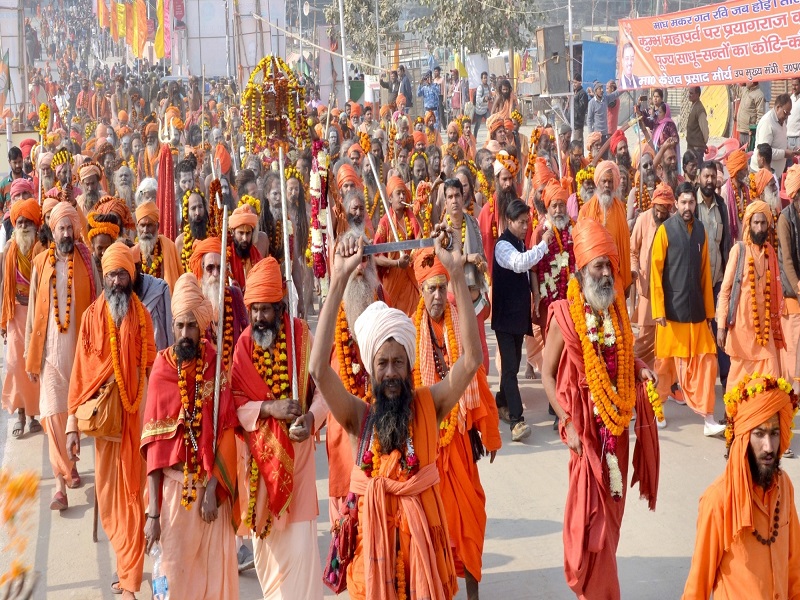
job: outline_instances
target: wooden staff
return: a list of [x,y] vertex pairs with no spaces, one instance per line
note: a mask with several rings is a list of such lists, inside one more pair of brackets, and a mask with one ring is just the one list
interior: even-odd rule
[[[292,250],[289,245],[289,231],[288,226],[290,221],[288,217],[288,208],[286,190],[286,181],[284,169],[284,151],[282,145],[279,149],[279,167],[281,196],[283,237],[284,247],[284,265],[286,284],[290,294],[293,287],[291,262],[292,263]],[[295,316],[290,296],[289,301],[289,333],[292,370],[292,393],[293,399],[300,401],[299,397],[294,397],[298,393],[297,364],[295,350],[294,321]],[[303,206],[299,209],[304,210]]]
[[201,123],[201,149],[205,141],[205,122],[204,115],[205,99],[204,95],[205,89],[205,65],[203,65],[202,68],[201,101],[201,113],[200,117]]
[[390,206],[387,200],[384,188],[374,162],[374,158],[371,153],[367,153],[367,155],[373,175],[377,184],[377,185],[388,221],[395,241],[400,241],[394,220],[391,215]]
[[218,300],[219,313],[217,324],[217,340],[216,373],[214,391],[213,422],[213,447],[216,451],[217,437],[218,415],[220,398],[222,374],[222,352],[224,340],[224,322],[225,318],[224,301],[226,286],[227,260],[228,212],[228,206],[222,201],[221,192],[216,199],[217,207],[223,211],[223,218],[221,236],[221,259],[219,280],[220,282]]

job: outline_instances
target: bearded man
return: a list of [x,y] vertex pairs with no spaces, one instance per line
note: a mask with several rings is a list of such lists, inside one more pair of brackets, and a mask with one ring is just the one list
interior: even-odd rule
[[229,220],[229,228],[233,235],[231,240],[230,267],[232,276],[243,292],[246,291],[246,278],[249,271],[263,258],[253,242],[254,233],[258,224],[258,217],[249,204],[244,204],[234,210]]
[[2,390],[2,407],[10,413],[16,412],[18,419],[11,430],[14,438],[23,436],[26,420],[30,420],[29,433],[40,432],[42,428],[36,417],[39,413],[39,384],[30,381],[25,372],[24,356],[25,350],[25,332],[28,310],[32,264],[33,259],[43,249],[37,243],[37,229],[41,223],[41,211],[35,198],[25,200],[18,200],[11,205],[10,217],[14,227],[12,237],[5,245],[0,261],[3,294],[0,309],[0,333],[5,341],[7,349],[5,357],[5,373]]
[[415,152],[412,156],[409,162],[411,170],[411,188],[412,198],[416,198],[416,191],[420,184],[420,183],[429,181],[428,170],[428,160],[424,152]]
[[[494,163],[494,177],[496,193],[489,197],[487,206],[481,210],[478,219],[485,257],[494,256],[494,248],[498,238],[506,229],[505,213],[509,203],[518,197],[515,185],[516,177],[519,170],[517,159],[502,151],[497,153]],[[492,276],[492,262],[488,266],[489,275]]]
[[88,229],[86,237],[92,254],[93,262],[93,274],[96,289],[102,289],[102,268],[101,263],[103,255],[110,245],[116,242],[119,236],[120,228],[114,221],[110,215],[102,215],[92,211],[88,216]]
[[[185,273],[176,281],[172,302],[174,345],[158,353],[149,381],[140,448],[147,465],[149,505],[144,532],[147,553],[155,542],[160,542],[162,547],[162,574],[166,575],[170,593],[177,597],[235,599],[239,597],[234,521],[238,521],[239,512],[236,494],[236,441],[234,430],[238,423],[227,374],[216,373],[216,351],[212,342],[203,337],[212,317],[212,309],[193,273]],[[221,377],[219,404],[215,406],[214,390],[216,377]],[[217,411],[217,428],[214,432],[214,412]]]
[[48,436],[49,456],[56,484],[56,492],[50,504],[52,510],[65,510],[68,506],[66,486],[77,487],[81,482],[73,459],[68,455],[65,435],[68,407],[67,401],[78,338],[79,324],[83,314],[95,298],[95,287],[89,250],[83,243],[77,241],[81,224],[76,209],[66,202],[61,202],[51,211],[49,221],[54,237],[49,249],[34,257],[30,280],[29,310],[27,315],[25,339],[25,369],[31,382],[39,384],[39,414]]
[[208,235],[209,214],[204,193],[199,188],[195,188],[189,192],[188,200],[184,204],[182,219],[183,223],[183,231],[177,238],[175,243],[176,249],[180,255],[184,272],[190,271],[189,260],[191,256],[193,241],[203,241]]
[[[646,380],[656,378],[643,362],[633,357],[633,338],[624,299],[618,292],[614,282],[620,262],[616,243],[608,231],[593,219],[582,219],[572,228],[577,275],[570,283],[566,299],[551,304],[548,338],[544,356],[543,383],[550,403],[558,417],[561,438],[570,449],[568,490],[563,531],[565,576],[567,583],[578,598],[590,597],[617,600],[621,597],[616,558],[624,509],[629,465],[629,425],[635,409],[637,415],[633,483],[639,482],[640,496],[647,500],[650,509],[655,510],[658,485],[659,446],[654,411],[643,388]],[[620,335],[600,352],[588,340],[587,314],[594,316],[601,330],[611,322]],[[608,370],[610,359],[617,368]]]
[[170,287],[165,281],[142,272],[142,265],[141,252],[137,246],[130,249],[136,270],[136,274],[133,281],[133,291],[138,296],[151,318],[157,351],[164,350],[174,343],[172,328],[172,316],[170,304]]
[[[568,191],[572,195],[577,194],[579,190],[579,186],[577,182],[577,174],[587,166],[588,162],[584,157],[583,143],[577,139],[569,142],[568,147],[562,155],[562,173],[569,185]],[[568,133],[572,133],[570,129]]]
[[573,221],[577,220],[581,208],[592,199],[596,190],[594,179],[595,167],[590,165],[578,171],[575,179],[577,188],[577,192],[570,195],[567,202],[567,213]]
[[113,179],[115,195],[125,201],[132,213],[136,208],[135,197],[135,192],[133,186],[134,177],[133,172],[128,166],[122,164],[113,174]]
[[195,172],[197,168],[197,160],[194,153],[191,153],[179,162],[175,168],[176,194],[176,198],[183,198],[184,194],[196,187],[196,181]]
[[595,194],[591,200],[580,209],[579,219],[591,219],[602,225],[611,235],[616,245],[618,257],[627,257],[617,267],[618,277],[615,281],[618,287],[618,292],[623,298],[627,296],[632,282],[629,258],[630,252],[630,234],[626,218],[626,207],[613,195],[619,186],[619,169],[612,161],[601,161],[595,169],[594,180],[597,187]]
[[[363,191],[364,187],[364,182],[355,169],[349,163],[342,163],[336,174],[336,182],[339,193],[333,204],[332,217],[332,230],[336,239],[350,227],[349,219],[350,220],[349,210],[345,205],[345,198],[353,198],[352,194],[357,192],[360,194],[362,207],[365,211]],[[365,215],[361,213],[360,222],[360,226],[362,230],[366,230],[364,221]],[[370,223],[370,229],[374,237],[374,227],[372,223],[372,219],[369,219]],[[369,173],[369,169],[364,172]],[[378,213],[377,209],[374,214]]]
[[723,196],[730,213],[729,222],[730,235],[733,240],[738,239],[745,208],[750,201],[750,193],[748,160],[747,153],[741,149],[735,149],[728,157],[726,162],[729,178],[723,189]]
[[630,259],[632,280],[636,285],[638,297],[637,308],[638,333],[634,347],[634,355],[643,361],[652,370],[655,366],[656,323],[653,319],[650,298],[651,252],[657,230],[671,215],[675,206],[675,198],[670,187],[660,183],[652,194],[651,207],[638,215],[631,236]]
[[[781,199],[779,194],[776,180],[771,170],[767,168],[762,168],[756,172],[754,177],[755,185],[755,191],[758,199],[762,200],[769,206],[772,211],[774,220],[776,221],[782,207]],[[774,242],[774,240],[769,241]]]
[[[436,464],[440,422],[446,419],[475,377],[482,361],[476,319],[466,318],[462,323],[463,354],[458,357],[443,380],[428,387],[413,384],[416,330],[409,316],[380,302],[372,303],[355,322],[355,334],[375,398],[371,406],[348,392],[329,362],[337,314],[349,276],[362,261],[362,243],[348,242],[337,249],[329,295],[321,311],[317,332],[318,338],[311,355],[311,372],[333,415],[349,434],[355,463],[351,479],[352,500],[347,507],[357,510],[358,539],[346,573],[349,596],[355,600],[409,595],[409,586],[420,597],[452,599],[458,589],[451,547],[447,540],[447,520],[438,485],[439,473]],[[450,275],[458,313],[467,316],[473,309],[464,274],[459,235],[450,228],[446,234],[452,242],[452,251],[444,250],[445,229],[438,224],[434,230],[436,254]],[[346,574],[335,564],[331,564],[329,579],[335,583]],[[343,524],[344,532],[352,525]]]
[[781,271],[781,285],[784,297],[785,307],[782,322],[786,345],[786,352],[782,372],[783,376],[788,379],[800,375],[795,370],[798,343],[800,339],[800,289],[800,222],[800,166],[794,165],[787,170],[785,181],[785,189],[791,203],[781,212],[777,222],[778,254]]
[[144,151],[141,157],[141,165],[138,171],[145,177],[158,177],[158,170],[161,148],[158,136],[158,123],[150,123],[145,126],[143,135],[143,139],[145,143]]
[[111,195],[115,195],[114,186],[114,174],[120,163],[114,146],[109,142],[104,142],[98,149],[94,156],[94,161],[98,163],[102,168],[101,186]]
[[143,398],[149,372],[156,355],[152,323],[149,315],[132,289],[135,268],[129,248],[123,244],[115,243],[103,255],[103,293],[86,311],[82,318],[74,365],[69,387],[69,414],[66,447],[71,460],[78,460],[81,448],[77,411],[85,412],[84,403],[108,393],[108,402],[119,402],[117,409],[121,415],[118,437],[95,437],[95,476],[98,511],[103,529],[107,534],[116,555],[116,572],[119,580],[112,583],[112,590],[131,600],[141,585],[145,547],[142,460],[139,450],[142,432],[141,412],[144,408]]
[[[414,314],[419,298],[419,291],[413,273],[410,254],[405,252],[398,252],[391,255],[375,254],[375,261],[381,281],[394,306],[410,316]],[[401,178],[393,175],[389,180],[386,189],[390,206],[390,214],[381,217],[374,239],[375,244],[385,243],[392,239],[395,230],[399,240],[419,239],[422,234],[422,227],[410,208],[411,198],[410,192]],[[392,218],[393,228],[389,223]]]
[[648,210],[652,207],[652,199],[658,180],[655,173],[654,162],[654,156],[651,149],[647,147],[642,152],[639,162],[639,167],[636,172],[632,187],[627,197],[627,219],[630,230],[632,231],[640,214]]
[[673,138],[663,143],[659,149],[654,160],[657,175],[661,181],[669,185],[675,191],[678,185],[685,180],[678,172],[678,162],[677,147],[679,142],[677,138]]
[[55,173],[52,166],[54,155],[52,152],[41,152],[38,157],[37,164],[37,174],[42,174],[39,180],[43,190],[48,190],[55,186]]
[[154,178],[144,178],[138,186],[136,192],[136,204],[137,206],[146,202],[151,202],[155,203],[157,198],[157,180]]
[[712,596],[716,599],[739,598],[794,598],[800,594],[800,556],[796,550],[796,535],[800,529],[795,502],[793,485],[787,473],[780,468],[780,458],[789,447],[793,419],[798,407],[798,398],[787,381],[767,375],[746,375],[726,398],[729,456],[724,472],[706,490],[700,500],[695,548],[682,599],[687,600],[704,600]]
[[149,201],[141,204],[137,207],[135,212],[138,243],[134,246],[140,253],[143,273],[165,281],[172,290],[177,279],[183,272],[179,253],[174,242],[159,232],[160,213],[155,203]]
[[79,170],[81,186],[83,193],[77,197],[77,205],[85,217],[91,212],[99,201],[101,197],[105,195],[105,191],[101,187],[101,180],[102,174],[100,166],[93,162],[90,162],[83,165]]
[[764,201],[755,200],[748,205],[743,218],[743,240],[731,248],[723,280],[716,312],[718,346],[725,349],[731,360],[727,391],[747,373],[780,373],[780,351],[785,348],[781,322],[781,310],[783,299],[777,253],[768,240],[773,224],[772,210]]
[[[238,340],[234,354],[232,376],[233,392],[239,420],[251,451],[251,485],[256,487],[245,520],[252,533],[256,569],[264,599],[295,598],[322,599],[322,589],[316,529],[318,510],[315,477],[313,434],[321,427],[328,411],[325,401],[315,389],[309,375],[308,359],[311,343],[308,325],[300,319],[291,319],[287,312],[279,263],[269,256],[255,265],[249,274],[244,300],[249,312],[250,326]],[[296,366],[298,389],[294,389],[288,355]],[[269,448],[278,449],[277,453],[267,452]]]
[[[56,178],[55,185],[57,189],[65,191],[69,201],[73,201],[75,196],[76,191],[73,187],[72,175],[72,171],[74,163],[74,159],[68,150],[62,148],[55,155],[52,162]],[[46,191],[52,188],[44,188]]]
[[[488,451],[492,463],[502,444],[499,434],[497,409],[484,369],[479,367],[476,376],[439,428],[439,450],[436,461],[440,479],[440,491],[447,518],[450,543],[453,548],[456,573],[466,579],[467,598],[477,599],[481,577],[483,548],[487,518],[485,507],[486,499],[476,463]],[[432,250],[420,250],[414,261],[415,274],[422,293],[415,323],[417,338],[417,353],[414,370],[415,385],[431,386],[443,380],[465,348],[459,342],[461,317],[454,306],[449,303],[447,290],[449,274]],[[465,319],[474,319],[473,310],[464,315]]]
[[623,129],[616,129],[609,141],[609,146],[613,160],[618,166],[620,170],[630,171],[632,167],[632,162],[625,133]]

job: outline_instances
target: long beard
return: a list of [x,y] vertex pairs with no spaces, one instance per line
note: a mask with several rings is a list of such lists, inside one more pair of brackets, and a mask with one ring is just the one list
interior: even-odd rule
[[260,323],[253,323],[251,329],[252,338],[259,347],[263,349],[268,349],[272,347],[279,334],[278,320],[276,319],[272,324]]
[[604,210],[608,210],[611,206],[613,201],[613,193],[609,192],[598,192],[597,194],[599,202]]
[[20,252],[24,255],[28,255],[36,241],[37,231],[31,228],[25,229],[16,229],[13,231],[13,235]]
[[603,277],[596,280],[591,275],[587,275],[583,278],[582,289],[585,299],[594,310],[598,312],[602,312],[609,308],[615,299],[615,294],[614,280],[613,276]]
[[386,392],[387,384],[392,380],[385,380],[379,384],[372,381],[373,391],[375,400],[371,408],[375,428],[382,452],[387,453],[397,450],[401,452],[405,451],[412,414],[413,387],[410,379],[399,380],[401,392],[395,397],[388,396]]
[[154,156],[158,151],[159,145],[157,141],[156,142],[152,144],[148,142],[146,146],[147,149],[150,156]]
[[116,288],[109,286],[104,286],[104,292],[111,316],[116,324],[119,325],[127,315],[130,304],[130,297],[132,293],[132,286],[130,282],[126,288]]
[[622,154],[618,154],[616,158],[617,165],[621,168],[628,170],[631,168],[632,164],[631,157],[627,152]]
[[134,198],[135,196],[135,192],[130,184],[125,184],[127,185],[117,184],[115,190],[117,196],[125,201],[128,206],[135,206]]
[[85,192],[83,198],[84,208],[88,211],[92,210],[99,201],[100,197],[99,192]]
[[250,254],[250,250],[252,245],[251,242],[247,242],[241,243],[234,241],[234,245],[235,251],[238,257],[242,259],[249,258]]
[[775,461],[771,467],[762,467],[757,461],[752,448],[748,445],[747,456],[752,478],[755,484],[766,490],[771,487],[775,476],[780,468],[780,456],[776,454]]
[[582,202],[585,203],[589,202],[593,198],[594,192],[582,186],[579,191],[579,194]]
[[375,301],[375,296],[379,285],[379,281],[376,269],[371,265],[360,275],[357,270],[351,274],[347,284],[343,298],[343,302],[345,313],[350,331],[354,331],[354,323],[367,307]]
[[779,212],[782,207],[780,197],[778,193],[769,187],[766,187],[763,193],[763,199],[770,207],[774,213]]
[[208,217],[206,214],[202,219],[198,221],[190,220],[189,222],[190,232],[194,240],[202,240],[206,238],[207,232]]
[[562,231],[566,229],[569,224],[569,215],[559,214],[560,215],[550,216],[550,220],[557,230]]
[[202,284],[203,295],[208,299],[212,306],[213,314],[215,319],[218,318],[219,312],[219,303],[220,279],[215,276],[209,276],[205,275]]
[[179,362],[187,362],[193,360],[199,356],[199,345],[192,340],[187,338],[184,338],[176,341],[174,348],[176,356]]
[[58,251],[63,255],[71,254],[74,250],[74,238],[65,238],[56,243]]
[[148,234],[144,234],[139,236],[138,241],[140,250],[143,257],[148,259],[152,257],[154,251],[158,240],[155,235]]
[[411,173],[410,169],[408,165],[398,164],[396,167],[396,169],[399,173],[403,181],[407,183],[411,181]]
[[363,172],[363,178],[365,183],[369,189],[375,189],[377,186],[376,180],[373,173],[371,168],[365,168]]
[[42,176],[42,186],[45,191],[52,189],[55,185],[55,176]]
[[677,169],[666,166],[664,166],[663,171],[664,176],[663,179],[665,183],[674,189],[678,186]]

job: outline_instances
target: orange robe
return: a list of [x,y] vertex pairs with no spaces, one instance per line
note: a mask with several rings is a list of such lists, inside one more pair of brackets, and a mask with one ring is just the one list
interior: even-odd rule
[[[124,386],[134,411],[129,413],[123,406],[121,439],[95,438],[95,473],[97,500],[101,523],[116,554],[120,589],[137,592],[141,585],[144,557],[143,461],[138,451],[141,438],[141,411],[146,403],[144,397],[137,406],[136,398],[140,383],[139,373],[144,343],[144,360],[148,368],[152,365],[156,355],[153,327],[149,314],[136,296],[132,294],[129,309],[118,330],[119,367],[122,381],[117,380],[112,358],[111,337],[113,332],[108,329],[106,298],[102,295],[87,309],[82,318],[69,392],[69,413],[72,418],[78,407],[97,394],[101,386],[112,380]],[[144,318],[144,336],[141,335],[139,309]]]
[[655,363],[656,324],[653,318],[650,303],[650,279],[651,253],[654,237],[659,226],[655,220],[653,210],[652,207],[639,216],[633,228],[630,245],[630,260],[631,270],[639,273],[639,279],[635,281],[638,297],[636,308],[638,327],[638,334],[634,347],[634,354],[645,362],[652,369]]
[[589,218],[603,225],[609,232],[613,238],[617,247],[619,258],[618,270],[621,287],[617,287],[624,293],[631,284],[630,255],[630,232],[627,221],[626,207],[622,202],[615,198],[605,216],[597,194],[592,199],[580,208],[578,219]]
[[356,461],[351,478],[351,491],[358,496],[358,529],[355,553],[347,571],[348,592],[352,600],[389,600],[394,599],[397,537],[404,557],[405,580],[410,588],[416,590],[416,597],[434,600],[448,600],[454,597],[458,588],[452,553],[448,536],[447,522],[438,482],[439,477],[436,462],[439,435],[436,414],[430,389],[424,387],[415,389],[413,403],[413,443],[420,470],[405,481],[397,481],[399,452],[395,450],[389,455],[383,455],[379,475],[368,478],[360,467],[361,457]]
[[494,250],[498,238],[504,230],[505,220],[498,214],[496,193],[490,203],[489,202],[481,209],[477,219],[480,232],[489,275],[491,279],[493,266]]
[[[420,295],[413,267],[410,263],[406,268],[402,269],[398,267],[379,267],[378,272],[382,284],[386,292],[393,302],[393,306],[401,310],[410,317],[415,314]],[[421,238],[421,228],[417,219],[412,213],[410,209],[406,209],[405,214],[411,226],[411,235],[409,236],[404,219],[397,219],[392,211],[396,229],[400,240]],[[394,235],[388,220],[388,216],[384,215],[380,220],[374,239],[375,244],[385,243],[394,240]],[[401,258],[401,253],[395,252],[388,258],[397,259]]]
[[[473,453],[470,432],[474,429],[480,433],[481,441],[487,452],[500,450],[502,443],[499,433],[499,419],[495,402],[484,370],[479,368],[477,375],[454,409],[457,421],[452,439],[447,445],[443,445],[448,430],[439,428],[439,452],[437,458],[437,466],[440,476],[440,493],[445,507],[451,544],[454,549],[454,559],[456,571],[459,577],[465,577],[465,570],[477,580],[481,581],[482,557],[487,519],[485,507],[486,499]],[[452,366],[452,358],[445,332],[445,323],[432,321],[425,310],[418,334],[420,350],[419,362],[416,366],[415,373],[419,373],[423,385],[432,385],[441,380],[440,374],[436,371],[428,325],[432,326],[438,345],[445,345],[444,360],[448,367]],[[463,353],[458,316],[455,307],[451,306],[451,310],[455,339],[459,340],[457,353]]]
[[787,472],[778,470],[773,487],[766,491],[753,484],[751,488],[753,528],[764,536],[771,531],[777,503],[780,499],[779,527],[777,536],[771,546],[762,545],[748,529],[742,531],[733,541],[729,548],[725,548],[722,540],[725,527],[723,507],[730,492],[726,488],[725,473],[708,488],[700,499],[695,549],[682,600],[706,600],[713,594],[714,600],[763,599],[789,600],[800,597],[800,553],[797,549],[800,538],[800,526],[795,505],[793,486]]
[[[162,499],[159,509],[161,528],[162,568],[168,579],[170,593],[181,598],[209,598],[234,600],[239,597],[235,534],[232,522],[240,513],[236,496],[237,485],[235,427],[239,425],[226,376],[221,389],[218,416],[216,448],[212,434],[216,353],[212,344],[201,338],[204,349],[203,361],[205,368],[200,393],[202,401],[200,434],[197,457],[201,472],[198,477],[197,500],[186,509],[181,504],[184,481],[182,465],[188,458],[184,440],[185,418],[178,383],[177,363],[171,347],[161,351],[156,358],[148,385],[148,399],[145,409],[141,443],[141,452],[146,461],[148,474],[161,468],[163,474]],[[219,511],[217,519],[207,524],[199,514],[206,488],[200,484],[210,475],[217,479],[216,498]],[[186,382],[195,382],[197,363],[185,364]],[[187,388],[189,403],[195,403],[195,385],[189,384]]]
[[[565,508],[563,535],[566,582],[579,599],[619,600],[621,596],[617,570],[616,555],[625,503],[629,462],[629,432],[617,437],[616,453],[623,484],[623,498],[618,501],[613,499],[607,482],[609,475],[586,378],[581,343],[569,311],[569,300],[559,300],[550,307],[551,323],[554,318],[561,331],[565,345],[559,366],[557,381],[557,400],[570,419],[583,445],[582,455],[569,451],[569,485]],[[634,469],[632,483],[639,481],[640,495],[648,500],[651,510],[655,510],[658,482],[659,448],[655,417],[642,385],[637,385],[635,412],[637,416],[635,431],[637,439],[633,455]],[[647,366],[636,358],[636,371]],[[566,443],[564,427],[560,425],[561,439]]]
[[[184,272],[179,253],[174,242],[162,234],[158,234],[158,239],[159,251],[163,260],[158,272],[155,276],[165,281],[170,286],[170,292],[172,292],[175,283],[180,276]],[[139,250],[139,244],[136,244],[134,249]]]

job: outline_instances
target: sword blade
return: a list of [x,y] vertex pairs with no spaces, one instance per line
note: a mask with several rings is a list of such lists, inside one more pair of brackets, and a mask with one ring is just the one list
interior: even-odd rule
[[399,251],[413,250],[432,247],[434,246],[434,238],[424,238],[418,239],[378,244],[368,245],[363,248],[363,255],[366,256],[377,254],[387,253]]

